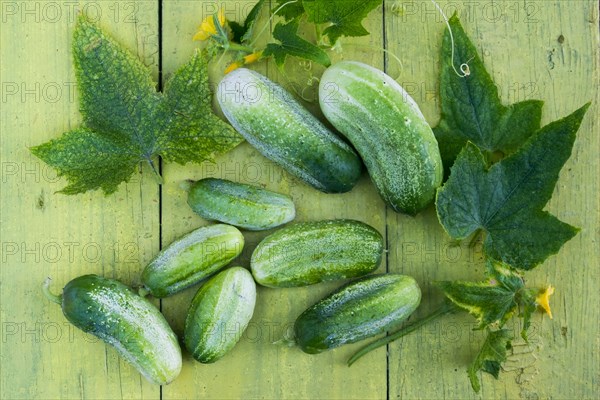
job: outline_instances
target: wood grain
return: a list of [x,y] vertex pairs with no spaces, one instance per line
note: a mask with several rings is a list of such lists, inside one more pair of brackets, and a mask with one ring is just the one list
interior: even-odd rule
[[[53,171],[30,154],[27,148],[55,137],[80,123],[70,48],[75,17],[80,9],[99,21],[100,25],[143,60],[158,80],[160,32],[163,83],[200,45],[190,40],[202,18],[224,7],[228,19],[241,21],[253,6],[254,0],[222,1],[164,0],[108,1],[66,1],[0,2],[1,97],[0,167],[1,290],[0,397],[9,399],[92,398],[208,398],[349,398],[364,399],[409,398],[590,399],[600,397],[599,328],[600,237],[598,100],[599,66],[598,1],[439,1],[440,6],[448,16],[456,10],[498,86],[504,104],[532,98],[544,100],[543,124],[565,116],[591,99],[593,103],[579,132],[572,157],[564,168],[548,210],[582,231],[527,279],[533,287],[553,283],[558,289],[552,300],[554,320],[536,313],[530,344],[517,341],[498,381],[483,375],[481,394],[473,394],[465,372],[484,336],[473,329],[475,320],[467,314],[448,316],[414,334],[369,355],[349,369],[344,363],[358,346],[348,346],[315,357],[273,343],[286,335],[298,314],[340,283],[285,290],[259,288],[257,310],[248,328],[233,351],[214,365],[200,365],[185,352],[182,375],[163,389],[150,385],[109,347],[70,326],[57,306],[43,299],[39,284],[50,275],[56,292],[73,277],[93,272],[137,284],[142,267],[163,247],[194,228],[210,224],[190,211],[180,181],[211,176],[257,185],[293,196],[299,221],[349,217],[369,223],[385,234],[388,251],[380,269],[413,275],[423,287],[423,305],[416,313],[423,316],[442,300],[430,282],[438,279],[482,279],[481,246],[455,245],[442,231],[432,207],[413,219],[393,212],[383,206],[366,173],[350,194],[324,195],[297,181],[245,143],[212,163],[183,166],[168,164],[162,166],[165,183],[160,189],[144,170],[110,198],[96,192],[71,197],[53,193],[65,184]],[[342,39],[342,52],[330,52],[333,60],[354,59],[384,69],[409,91],[433,126],[439,117],[438,89],[439,49],[445,24],[430,1],[390,1],[370,14],[364,25],[372,35],[357,39]],[[305,105],[319,116],[314,80],[323,68],[290,59],[284,75],[270,62],[261,62],[252,67],[306,98]],[[189,303],[197,287],[162,301],[162,311],[180,336]],[[268,232],[245,232],[246,248],[236,263],[247,268],[252,250]],[[212,66],[211,79],[217,83],[228,60]],[[384,47],[402,61],[382,57]],[[256,46],[269,40],[269,28]],[[304,36],[312,39],[313,32],[302,30]],[[258,25],[269,23],[263,15]]]
[[2,112],[1,158],[2,172],[1,219],[2,266],[0,270],[2,305],[2,349],[1,398],[159,398],[159,390],[142,377],[110,348],[97,339],[72,327],[63,316],[59,306],[45,300],[40,285],[48,275],[53,278],[53,290],[57,292],[72,278],[89,273],[97,273],[129,283],[139,282],[139,270],[158,250],[158,189],[150,176],[138,174],[110,198],[98,192],[75,196],[66,196],[53,193],[66,185],[62,179],[57,179],[54,171],[30,154],[28,147],[42,143],[80,124],[74,74],[71,59],[71,39],[75,20],[80,10],[99,23],[120,42],[147,63],[156,79],[158,68],[157,4],[149,1],[111,2],[80,2],[76,5],[46,1],[2,2]]

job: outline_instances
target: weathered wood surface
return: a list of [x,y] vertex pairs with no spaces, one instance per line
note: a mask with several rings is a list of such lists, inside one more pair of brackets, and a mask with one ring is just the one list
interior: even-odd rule
[[[366,175],[350,194],[323,195],[295,180],[245,143],[213,164],[162,167],[166,184],[159,188],[152,177],[141,172],[111,197],[96,193],[68,197],[53,193],[65,184],[53,171],[30,154],[27,148],[53,138],[80,122],[70,51],[71,35],[77,13],[82,9],[143,60],[157,80],[162,59],[162,78],[168,77],[199,46],[190,39],[202,18],[223,6],[229,19],[242,20],[255,1],[100,1],[1,1],[1,61],[0,143],[2,176],[0,202],[1,255],[0,282],[1,364],[0,399],[60,398],[293,398],[449,398],[554,399],[598,398],[600,394],[599,200],[598,55],[598,1],[439,1],[448,16],[456,10],[496,82],[505,104],[531,98],[544,99],[544,124],[568,114],[589,100],[594,102],[582,126],[572,157],[563,170],[548,210],[583,230],[529,277],[533,287],[553,283],[558,289],[552,300],[554,320],[536,313],[530,344],[518,343],[498,381],[484,375],[481,394],[472,393],[465,372],[483,338],[468,315],[448,316],[429,327],[368,356],[349,369],[344,363],[357,345],[314,356],[272,344],[286,333],[297,314],[337,284],[286,290],[259,288],[257,309],[250,326],[233,352],[214,365],[201,365],[185,354],[182,375],[163,389],[149,384],[111,348],[68,325],[57,306],[44,300],[39,287],[46,276],[53,276],[55,291],[79,274],[98,273],[136,285],[142,267],[163,247],[193,228],[210,223],[191,213],[179,184],[183,180],[212,176],[256,184],[293,196],[300,220],[346,217],[368,222],[385,234],[388,251],[380,269],[415,275],[424,290],[422,315],[441,300],[429,281],[460,278],[479,279],[482,275],[480,247],[454,246],[438,224],[433,207],[413,219],[385,209]],[[372,35],[356,40],[342,39],[343,53],[332,53],[332,58],[360,60],[385,69],[411,93],[432,125],[439,117],[437,77],[443,21],[430,1],[389,2],[369,15],[365,25]],[[314,66],[310,73],[293,59],[283,77],[272,63],[258,63],[255,68],[290,87],[305,87],[311,73],[318,76],[322,70]],[[195,288],[162,301],[161,308],[179,335]],[[247,247],[236,264],[247,266],[252,249],[266,233],[247,233]],[[383,56],[383,47],[399,57],[403,65]],[[314,85],[302,94],[314,99]],[[216,80],[224,67],[212,68]]]

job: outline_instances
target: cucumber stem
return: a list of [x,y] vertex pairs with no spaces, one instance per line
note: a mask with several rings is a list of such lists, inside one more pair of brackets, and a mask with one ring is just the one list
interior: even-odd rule
[[272,344],[277,345],[283,345],[289,347],[294,347],[296,346],[296,342],[294,338],[289,338],[284,336],[280,339],[272,343]]
[[348,361],[348,365],[349,367],[360,358],[370,352],[380,347],[388,344],[414,331],[432,321],[444,315],[457,310],[457,308],[453,303],[445,302],[442,306],[427,316],[408,325],[396,332],[392,334],[376,340],[359,349]]
[[146,297],[150,294],[150,291],[143,286],[138,289],[138,295],[145,298]]
[[179,186],[181,189],[187,192],[189,192],[190,189],[193,183],[194,185],[195,181],[193,180],[188,179],[181,182]]
[[56,295],[50,292],[49,286],[52,279],[48,276],[42,284],[42,290],[44,294],[48,299],[49,300],[57,304],[62,305],[62,294],[60,295]]

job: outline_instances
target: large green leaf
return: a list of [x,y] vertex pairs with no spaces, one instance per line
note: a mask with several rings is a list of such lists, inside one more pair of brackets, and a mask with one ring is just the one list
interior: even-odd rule
[[451,170],[451,175],[443,187],[438,190],[436,204],[439,219],[448,234],[455,239],[463,239],[481,229],[486,232],[483,249],[487,255],[518,269],[529,270],[542,262],[549,256],[556,253],[564,243],[573,237],[578,230],[542,210],[550,198],[562,167],[570,156],[577,131],[589,105],[589,103],[567,117],[546,126],[533,135],[517,152],[488,168],[482,153],[476,146],[470,143],[461,152]]
[[202,52],[196,52],[188,63],[178,70],[166,85],[164,94],[157,93],[148,70],[134,57],[82,15],[75,28],[73,46],[74,60],[84,126],[67,133],[60,138],[32,148],[34,154],[57,170],[59,174],[65,176],[70,183],[61,192],[69,194],[81,193],[90,190],[101,189],[107,194],[114,192],[120,183],[128,180],[139,162],[145,161],[153,165],[153,160],[161,154],[167,160],[183,164],[189,161],[198,162],[212,158],[213,154],[227,151],[243,141],[238,134],[212,112],[206,60]]
[[[449,21],[454,40],[454,67],[452,63],[453,50],[449,30],[445,33],[442,46],[441,57],[440,86],[441,118],[438,126],[433,129],[438,141],[444,165],[449,168],[462,148],[470,141],[487,153],[501,152],[505,154],[513,153],[535,132],[539,129],[543,102],[536,100],[528,100],[508,106],[501,105],[497,88],[478,55],[477,51],[469,39],[456,16],[453,16]],[[457,73],[462,63],[467,63],[470,74],[461,78]]]

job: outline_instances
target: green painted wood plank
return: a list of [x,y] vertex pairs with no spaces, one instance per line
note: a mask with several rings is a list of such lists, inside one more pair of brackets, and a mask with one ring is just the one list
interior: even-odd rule
[[[558,255],[550,258],[537,270],[528,275],[528,285],[541,287],[551,283],[558,287],[556,294],[551,300],[555,317],[552,321],[538,313],[534,318],[530,345],[516,339],[514,353],[510,356],[498,381],[484,375],[481,395],[471,392],[465,369],[475,356],[484,338],[483,332],[473,331],[475,320],[467,315],[446,316],[435,324],[390,346],[390,398],[524,398],[596,398],[598,394],[598,307],[598,276],[598,147],[597,94],[598,72],[598,1],[516,2],[507,1],[482,3],[440,1],[440,7],[450,16],[456,9],[467,32],[474,42],[497,85],[503,102],[510,103],[527,99],[544,99],[543,124],[565,116],[590,100],[596,100],[579,132],[572,157],[563,170],[552,200],[547,208],[562,220],[583,228],[580,234],[564,246]],[[466,243],[456,248],[437,222],[435,211],[431,209],[414,219],[398,216],[389,219],[390,268],[415,276],[424,288],[424,302],[418,314],[423,315],[441,301],[440,293],[429,284],[432,280],[461,279],[482,279],[481,247],[470,248]],[[430,1],[404,3],[399,13],[386,12],[387,47],[402,59],[403,67],[391,72],[412,94],[430,123],[436,125],[438,117],[438,94],[439,48],[445,24]]]
[[[344,363],[355,347],[349,347],[316,356],[305,355],[296,349],[273,345],[290,328],[296,316],[319,298],[340,284],[334,283],[306,288],[282,290],[259,288],[256,311],[249,328],[231,353],[215,364],[201,365],[188,356],[185,361],[181,378],[163,389],[164,399],[204,398],[386,398],[386,362],[383,350],[365,369],[348,370]],[[194,215],[187,205],[185,195],[178,187],[180,180],[210,176],[259,185],[291,196],[296,204],[298,221],[332,218],[355,218],[369,223],[385,234],[385,210],[366,175],[351,193],[340,195],[328,195],[318,192],[293,178],[261,155],[245,142],[232,152],[218,158],[216,164],[182,167],[168,164],[164,169],[166,181],[163,194],[163,237],[165,245],[195,227],[209,223]],[[172,71],[188,57],[196,45],[190,39],[203,17],[214,12],[217,3],[169,0],[163,3],[165,71]],[[359,59],[381,66],[381,40],[382,12],[374,12],[366,26],[376,35],[356,41],[359,46],[347,46],[344,50],[344,58]],[[274,65],[257,64],[254,68],[280,82],[289,89],[304,88],[312,73],[318,77],[323,70],[318,67],[291,60],[286,67],[286,76],[280,75]],[[178,333],[182,332],[184,317],[196,288],[163,301],[163,311]],[[255,2],[251,1],[218,2],[226,11],[226,18],[241,21]],[[248,267],[252,249],[269,232],[257,233],[244,232],[247,242],[244,254],[233,263]],[[304,97],[316,99],[316,85],[304,91]],[[215,80],[220,76],[225,64],[215,67]],[[307,104],[313,111],[318,110],[318,104]]]
[[107,1],[71,2],[36,1],[26,2],[4,2],[0,4],[2,12],[1,37],[2,60],[1,69],[2,98],[0,118],[2,122],[1,141],[2,192],[0,197],[2,262],[0,270],[2,340],[1,397],[13,399],[52,398],[159,398],[159,388],[147,382],[112,349],[93,337],[75,329],[66,321],[59,307],[45,299],[41,292],[41,283],[48,275],[53,278],[53,290],[58,291],[71,279],[86,273],[96,273],[120,279],[128,283],[139,282],[139,269],[158,251],[158,191],[152,177],[137,174],[113,196],[105,197],[100,192],[68,197],[54,193],[66,184],[52,170],[30,154],[27,148],[53,138],[80,123],[70,48],[75,19],[80,9],[99,22],[107,31],[144,60],[157,76],[157,4],[153,1],[111,2]]
[[[464,372],[484,337],[472,331],[473,319],[469,315],[449,316],[389,347],[389,388],[386,379],[386,352],[381,348],[348,370],[343,363],[357,346],[350,346],[317,356],[304,355],[297,350],[272,345],[291,325],[296,315],[338,284],[286,290],[260,289],[256,316],[233,352],[214,365],[200,365],[186,354],[181,377],[162,389],[163,398],[387,398],[575,398],[595,398],[599,396],[597,283],[599,240],[598,117],[598,1],[542,2],[439,2],[448,15],[457,9],[497,83],[504,102],[536,98],[545,99],[544,124],[565,115],[589,100],[596,100],[582,127],[572,157],[565,168],[548,209],[567,222],[582,227],[582,232],[528,279],[532,285],[556,284],[558,290],[552,301],[555,320],[536,314],[530,348],[519,341],[498,382],[484,376],[481,396],[473,395]],[[1,1],[1,99],[0,166],[1,292],[0,391],[2,398],[159,398],[159,389],[147,383],[109,348],[69,326],[57,307],[40,296],[39,283],[50,274],[57,289],[79,274],[95,272],[137,284],[141,268],[159,251],[158,191],[152,177],[139,175],[108,199],[98,193],[69,197],[52,193],[63,185],[51,170],[29,154],[26,147],[43,142],[80,123],[69,51],[75,7],[84,9],[129,48],[134,49],[157,76],[158,48],[157,1],[32,2]],[[480,247],[453,246],[438,224],[432,208],[414,219],[386,211],[366,176],[350,194],[326,195],[305,187],[245,144],[211,164],[164,167],[162,215],[163,246],[198,226],[209,224],[189,211],[178,183],[185,179],[212,176],[256,184],[293,196],[298,208],[298,221],[349,216],[369,223],[388,235],[389,270],[414,275],[425,289],[421,316],[441,299],[428,282],[441,279],[476,279],[482,276]],[[413,96],[431,123],[437,122],[437,75],[443,22],[430,2],[386,2],[385,23],[388,48],[402,59],[402,66],[389,59],[387,69]],[[167,76],[186,60],[197,45],[189,40],[203,16],[223,4],[230,19],[242,20],[254,1],[228,2],[164,0],[163,5],[163,61]],[[371,13],[366,25],[372,36],[358,40],[343,40],[343,53],[332,58],[358,59],[382,68],[382,12]],[[269,63],[255,68],[290,87],[305,87],[311,75],[320,76],[320,68],[290,61],[284,77]],[[195,288],[163,301],[163,310],[179,334]],[[248,246],[237,263],[247,267],[251,251],[266,233],[246,233]],[[302,93],[314,99],[314,89]],[[215,81],[223,66],[215,67]],[[307,106],[319,115],[315,103]]]

